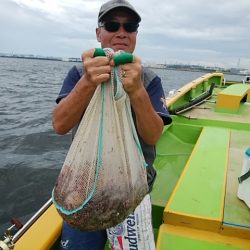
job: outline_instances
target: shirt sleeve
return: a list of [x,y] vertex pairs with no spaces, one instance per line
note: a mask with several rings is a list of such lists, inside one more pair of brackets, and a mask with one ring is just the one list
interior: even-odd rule
[[63,98],[67,96],[72,90],[75,86],[78,81],[79,81],[81,77],[79,72],[76,67],[77,66],[73,66],[68,73],[65,79],[64,80],[62,87],[56,100],[57,105],[61,100]]
[[167,109],[165,101],[165,96],[161,81],[161,79],[157,76],[153,78],[153,79],[150,83],[147,88],[146,88],[150,98],[152,104],[156,112],[162,117],[164,124],[165,125],[170,124],[172,121],[171,117]]

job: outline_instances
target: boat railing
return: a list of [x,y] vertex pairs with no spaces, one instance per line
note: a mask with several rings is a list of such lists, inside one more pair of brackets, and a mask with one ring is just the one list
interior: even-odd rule
[[[51,205],[52,204],[52,200],[51,198],[31,217],[23,226],[16,218],[17,222],[16,223],[14,222],[6,231],[4,236],[4,240],[0,241],[0,249],[9,250],[14,249],[14,245],[18,240],[38,219]],[[12,230],[15,226],[18,230],[13,236]],[[17,224],[21,224],[19,226],[15,225]]]
[[52,203],[52,199],[50,198],[34,215],[30,218],[18,232],[14,235],[12,240],[14,244],[30,227],[31,227],[44,212],[50,207]]
[[[175,92],[175,95],[171,98],[166,98],[166,103],[167,107],[169,107],[174,103],[182,96],[183,96],[189,92],[193,89],[193,90],[202,83],[208,83],[208,81],[213,81],[212,78],[215,77],[220,77],[221,81],[222,81],[224,74],[219,72],[215,72],[213,73],[209,73],[187,84],[183,87],[179,89],[179,90]],[[221,82],[220,84],[222,84]]]

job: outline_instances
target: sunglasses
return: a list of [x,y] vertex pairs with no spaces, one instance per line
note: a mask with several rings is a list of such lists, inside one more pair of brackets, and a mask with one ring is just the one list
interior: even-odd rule
[[121,25],[122,25],[125,31],[129,33],[136,32],[139,26],[139,24],[135,22],[120,23],[115,21],[107,21],[109,22],[104,22],[99,24],[99,27],[104,27],[106,31],[111,32],[116,32],[120,29]]

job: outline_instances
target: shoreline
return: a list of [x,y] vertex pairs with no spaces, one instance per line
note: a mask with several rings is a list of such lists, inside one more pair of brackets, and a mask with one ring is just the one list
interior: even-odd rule
[[[243,76],[247,76],[248,74],[249,73],[232,72],[228,70],[222,69],[218,70],[217,68],[208,68],[210,69],[204,68],[198,68],[188,67],[188,65],[184,67],[179,67],[178,65],[175,67],[172,66],[174,65],[167,65],[163,67],[160,66],[144,65],[145,67],[155,69],[167,70],[180,71],[199,72],[204,72],[211,73],[216,71],[221,72],[225,74],[238,75]],[[80,58],[67,58],[47,57],[32,56],[14,55],[0,55],[0,58],[20,59],[40,60],[54,61],[69,62],[82,62]]]
[[1,58],[9,58],[13,59],[11,58],[18,59],[25,59],[42,60],[57,61],[68,62],[81,62],[80,58],[66,58],[68,59],[53,57],[46,57],[30,56],[8,55],[0,55]]

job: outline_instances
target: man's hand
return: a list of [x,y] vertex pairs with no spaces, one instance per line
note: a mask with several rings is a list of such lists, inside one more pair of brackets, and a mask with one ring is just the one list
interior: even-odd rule
[[121,66],[122,73],[121,71],[123,85],[124,89],[128,94],[130,98],[131,98],[144,88],[143,85],[142,79],[141,78],[142,70],[141,61],[138,57],[134,57],[134,59],[132,63],[125,64]]
[[83,76],[88,83],[93,85],[96,87],[103,82],[109,81],[111,69],[109,57],[103,56],[93,57],[95,49],[92,49],[87,51],[82,54],[82,59],[85,72]]

